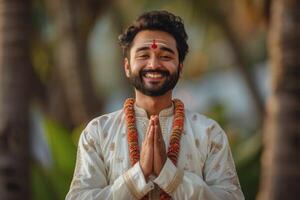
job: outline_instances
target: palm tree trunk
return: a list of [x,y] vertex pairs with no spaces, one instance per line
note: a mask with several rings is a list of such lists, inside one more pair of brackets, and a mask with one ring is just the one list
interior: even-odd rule
[[262,158],[262,170],[260,190],[257,200],[271,200],[288,199],[290,200],[299,199],[300,193],[299,184],[300,186],[300,55],[300,2],[297,0],[273,0],[271,10],[271,17],[269,35],[269,50],[271,62],[272,84],[272,93],[268,101],[267,108],[267,115],[264,136],[264,144],[265,149]]
[[[96,114],[98,114],[102,106],[101,103],[96,95],[91,77],[89,64],[87,56],[87,35],[82,37],[80,29],[77,11],[80,9],[75,0],[52,0],[47,2],[54,19],[54,24],[56,31],[55,51],[54,58],[58,73],[53,76],[59,76],[58,79],[62,85],[61,86],[62,91],[61,93],[65,95],[67,110],[70,114],[72,124],[76,126],[88,121]],[[88,28],[92,29],[92,26]]]
[[30,1],[26,0],[1,0],[0,3],[0,199],[29,199],[29,164],[29,133],[28,116],[30,93],[31,69],[29,54],[29,42],[30,6]]

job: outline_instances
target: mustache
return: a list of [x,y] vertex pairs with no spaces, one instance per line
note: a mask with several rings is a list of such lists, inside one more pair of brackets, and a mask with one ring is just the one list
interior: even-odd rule
[[167,72],[169,71],[157,69],[153,70],[154,69],[149,69],[147,70],[146,68],[144,71],[143,69],[140,73],[141,75],[145,75],[145,74],[150,72],[151,73],[159,73],[165,76],[167,76],[171,73]]

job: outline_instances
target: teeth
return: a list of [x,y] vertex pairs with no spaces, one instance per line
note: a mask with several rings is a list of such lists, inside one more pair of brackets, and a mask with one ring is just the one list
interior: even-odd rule
[[150,78],[161,78],[162,76],[162,74],[154,73],[147,73],[146,72],[145,77]]

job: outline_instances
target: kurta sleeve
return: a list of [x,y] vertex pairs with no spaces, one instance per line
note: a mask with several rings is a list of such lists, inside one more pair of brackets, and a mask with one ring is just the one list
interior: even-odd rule
[[203,178],[192,172],[180,170],[168,159],[158,177],[154,181],[157,185],[170,195],[171,195],[174,200],[190,199],[223,200],[241,200],[245,199],[241,190],[228,142],[226,135],[218,124],[214,123],[208,130],[207,157],[204,165]]
[[94,200],[98,199],[105,200],[111,199],[116,200],[127,200],[134,199],[137,197],[143,196],[153,189],[153,182],[146,183],[138,162],[122,175],[117,178],[112,184],[109,184],[107,173],[107,166],[105,166],[103,155],[99,141],[101,141],[98,133],[99,129],[97,122],[94,121],[90,123],[82,133],[80,137],[78,146],[76,164],[73,179],[71,183],[70,189],[66,197],[66,200]]

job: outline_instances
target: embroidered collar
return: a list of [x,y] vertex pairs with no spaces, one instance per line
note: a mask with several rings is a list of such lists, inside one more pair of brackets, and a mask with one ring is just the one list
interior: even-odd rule
[[[174,104],[173,102],[171,106],[160,111],[159,116],[160,117],[169,117],[173,115],[174,115]],[[134,105],[134,109],[136,118],[137,117],[144,117],[148,118],[147,113],[143,108],[139,107],[135,104]]]

